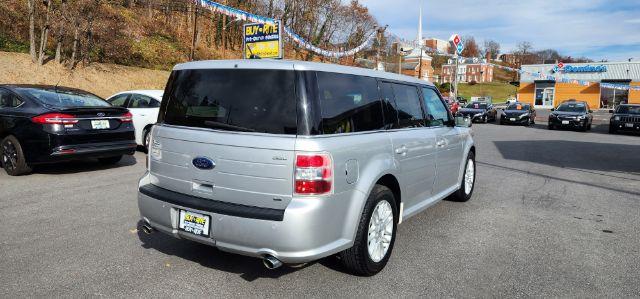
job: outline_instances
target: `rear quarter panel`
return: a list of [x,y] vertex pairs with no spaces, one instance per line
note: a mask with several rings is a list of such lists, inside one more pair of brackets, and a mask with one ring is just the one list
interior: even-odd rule
[[343,236],[348,239],[353,240],[357,229],[361,214],[369,194],[378,179],[386,174],[397,175],[397,166],[392,155],[392,145],[388,134],[384,132],[370,132],[372,133],[330,135],[310,137],[298,136],[296,143],[296,153],[313,152],[326,152],[332,155],[334,170],[333,195],[326,200],[349,200],[349,208],[343,211],[337,209],[333,216],[343,218],[335,220],[344,224]]

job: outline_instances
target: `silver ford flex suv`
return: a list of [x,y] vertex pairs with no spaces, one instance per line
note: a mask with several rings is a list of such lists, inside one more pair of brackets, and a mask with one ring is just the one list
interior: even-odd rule
[[359,275],[373,275],[382,270],[391,255],[398,225],[403,221],[445,198],[465,202],[472,196],[475,180],[475,149],[468,119],[453,118],[437,89],[429,82],[389,73],[335,65],[293,61],[242,60],[238,61],[208,61],[185,63],[175,67],[167,84],[157,123],[152,130],[148,159],[148,170],[139,183],[138,203],[142,221],[142,230],[148,233],[157,231],[217,247],[222,250],[259,258],[271,269],[287,264],[300,264],[336,254],[348,270]]

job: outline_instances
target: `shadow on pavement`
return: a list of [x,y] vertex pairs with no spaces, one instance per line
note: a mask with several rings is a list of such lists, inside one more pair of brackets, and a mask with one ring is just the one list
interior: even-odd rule
[[[633,191],[629,190],[625,190],[617,187],[611,187],[600,184],[593,183],[554,176],[547,175],[520,169],[515,168],[507,166],[499,165],[492,163],[477,161],[476,163],[483,166],[490,167],[502,170],[534,176],[539,177],[545,179],[558,181],[586,186],[603,189],[615,192],[623,193],[629,195],[636,196],[640,196],[640,192]],[[620,177],[621,179],[625,179],[640,182],[640,180],[634,179],[624,178]]]
[[112,165],[106,165],[102,164],[96,159],[86,159],[50,164],[37,165],[34,169],[33,173],[44,174],[67,174],[74,173],[95,171],[108,169],[112,169],[135,165],[137,161],[134,155],[124,155],[121,161]]
[[519,141],[494,141],[494,143],[504,159],[523,161],[558,167],[565,168],[612,172],[640,174],[640,157],[637,153],[640,148],[638,145],[604,143],[578,141],[555,140],[523,140]]
[[241,278],[247,281],[253,281],[259,278],[271,278],[276,279],[280,277],[294,272],[309,266],[314,263],[309,263],[296,267],[286,265],[274,270],[267,270],[260,259],[224,252],[213,247],[188,240],[180,239],[158,232],[148,235],[141,231],[142,221],[138,221],[138,237],[142,243],[141,246],[146,249],[154,249],[164,254],[179,257],[199,264],[205,267],[227,272],[239,274]]

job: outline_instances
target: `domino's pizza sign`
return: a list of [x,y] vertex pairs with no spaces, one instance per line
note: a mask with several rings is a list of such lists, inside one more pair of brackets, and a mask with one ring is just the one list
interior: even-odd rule
[[598,73],[607,72],[607,67],[604,65],[593,65],[577,66],[565,65],[564,63],[560,62],[553,68],[553,72],[576,73]]

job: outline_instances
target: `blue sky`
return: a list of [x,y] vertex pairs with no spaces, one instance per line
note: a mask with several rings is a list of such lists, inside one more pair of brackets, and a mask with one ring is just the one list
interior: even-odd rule
[[[435,37],[447,40],[452,33],[474,36],[479,45],[485,39],[493,39],[499,42],[503,52],[512,50],[519,41],[530,41],[536,49],[557,48],[563,55],[578,56],[585,56],[595,60],[621,61],[630,58],[640,62],[640,0],[474,0],[423,0],[423,37]],[[389,31],[403,38],[414,40],[417,35],[418,8],[420,0],[359,0],[363,5],[367,6],[380,23],[389,25]]]

